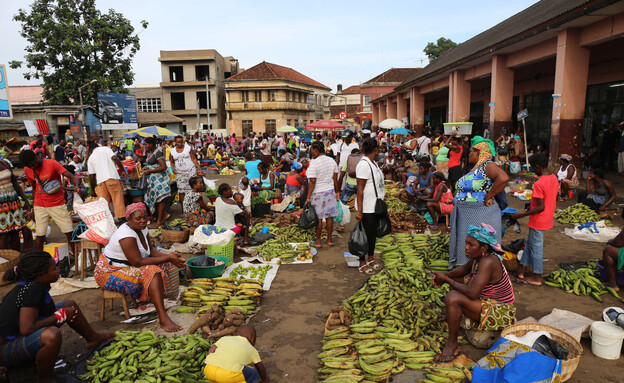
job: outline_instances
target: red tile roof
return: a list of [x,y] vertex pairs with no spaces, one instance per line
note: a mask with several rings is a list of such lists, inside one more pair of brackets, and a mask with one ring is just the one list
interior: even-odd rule
[[341,95],[350,94],[360,94],[360,86],[354,85],[355,86],[351,86],[345,89],[342,92],[336,93]]
[[364,83],[368,85],[372,83],[400,83],[406,80],[415,74],[423,68],[392,68],[369,80]]
[[242,72],[228,78],[225,82],[247,80],[284,80],[301,83],[316,87],[332,89],[294,70],[293,69],[264,61]]

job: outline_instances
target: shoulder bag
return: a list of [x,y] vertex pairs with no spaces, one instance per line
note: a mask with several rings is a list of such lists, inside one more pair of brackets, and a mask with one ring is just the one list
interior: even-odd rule
[[49,195],[53,195],[57,193],[58,193],[61,188],[61,184],[59,180],[49,180],[44,182],[40,180],[40,179],[36,171],[33,168],[33,172],[35,176],[35,177],[39,183],[43,192]]
[[374,213],[380,215],[384,214],[387,215],[387,205],[385,201],[378,196],[377,188],[374,177],[374,172],[371,165],[369,161],[366,161],[368,165],[371,170],[371,175],[373,183],[376,199],[375,209]]

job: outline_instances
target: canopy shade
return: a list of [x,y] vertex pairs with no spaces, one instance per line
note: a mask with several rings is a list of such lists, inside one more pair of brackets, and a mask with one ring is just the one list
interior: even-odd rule
[[287,125],[281,127],[276,129],[276,132],[281,133],[297,133],[298,131],[298,129],[294,127]]
[[336,130],[341,130],[345,128],[345,126],[339,122],[328,120],[321,120],[313,122],[305,126],[307,131],[315,131]]
[[403,128],[397,128],[388,132],[388,134],[392,134],[405,135],[409,134],[409,129]]
[[163,137],[174,137],[180,134],[164,128],[156,126],[149,126],[151,127],[140,128],[129,132],[124,134],[124,138],[128,138],[140,136],[145,138],[154,136]]
[[395,119],[386,119],[379,123],[379,128],[386,129],[388,129],[403,128],[404,126],[403,122],[399,120]]

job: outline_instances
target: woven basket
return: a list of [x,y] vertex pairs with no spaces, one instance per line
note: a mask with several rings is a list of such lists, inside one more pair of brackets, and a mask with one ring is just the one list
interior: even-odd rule
[[568,358],[562,362],[561,382],[564,382],[571,378],[579,363],[583,349],[579,342],[566,332],[552,326],[536,323],[520,323],[508,327],[502,331],[501,336],[504,337],[511,334],[519,337],[524,335],[530,331],[545,331],[550,333],[552,339],[556,341],[569,351]]
[[163,241],[165,241],[173,243],[184,243],[188,241],[189,237],[189,229],[184,229],[183,231],[179,231],[167,230],[163,229],[161,233]]
[[18,263],[20,259],[20,252],[13,250],[6,249],[2,249],[0,252],[0,257],[5,259],[9,262],[7,262],[0,264],[0,286],[6,285],[11,282],[3,281],[3,279],[5,272],[15,267]]

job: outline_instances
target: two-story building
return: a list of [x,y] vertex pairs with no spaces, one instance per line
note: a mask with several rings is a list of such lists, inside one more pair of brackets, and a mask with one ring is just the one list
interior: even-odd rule
[[[361,104],[360,87],[357,85],[350,86],[344,89],[343,89],[341,84],[337,84],[337,91],[330,103],[331,119],[337,121],[344,121],[345,125],[350,126],[357,126],[360,120],[358,115],[362,110]],[[346,117],[344,120],[340,119],[340,112],[346,112]]]
[[225,82],[225,88],[227,103],[228,134],[235,133],[239,136],[248,134],[252,132],[263,133],[273,133],[279,127],[287,125],[292,126],[303,126],[317,120],[330,119],[330,101],[331,97],[330,88],[290,68],[266,62],[262,62],[229,78]]
[[[238,60],[232,57],[223,57],[215,49],[203,50],[161,51],[159,60],[161,64],[162,78],[160,85],[162,89],[162,112],[164,112],[183,119],[182,131],[188,133],[195,133],[200,127],[203,133],[208,133],[209,125],[211,129],[225,129],[226,125],[225,106],[225,88],[224,80],[238,72]],[[207,115],[208,111],[210,116],[209,123]]]

